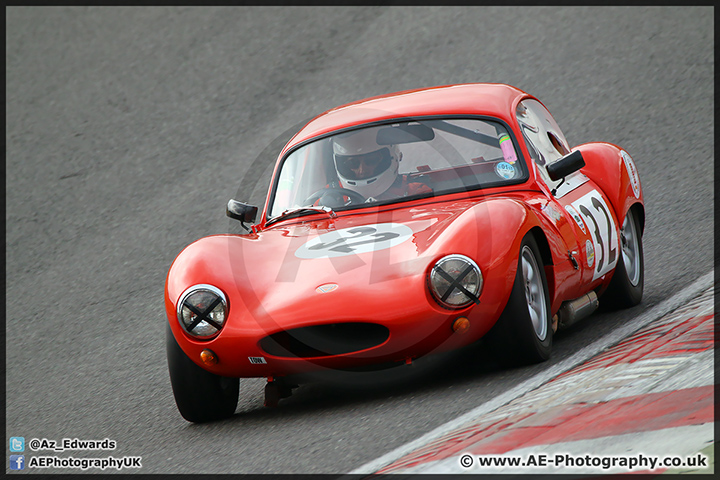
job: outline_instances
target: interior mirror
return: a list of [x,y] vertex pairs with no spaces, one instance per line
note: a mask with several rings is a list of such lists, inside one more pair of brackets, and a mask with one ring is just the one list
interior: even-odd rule
[[582,155],[581,151],[577,150],[564,156],[558,160],[548,165],[547,166],[547,171],[551,180],[555,181],[561,179],[585,166],[585,162]]
[[250,205],[231,199],[227,202],[226,215],[231,218],[238,220],[242,223],[254,223],[255,221],[258,210],[257,206]]
[[393,145],[409,143],[430,141],[434,139],[435,135],[433,129],[425,125],[419,124],[403,124],[381,128],[378,132],[377,137],[377,143],[380,145]]

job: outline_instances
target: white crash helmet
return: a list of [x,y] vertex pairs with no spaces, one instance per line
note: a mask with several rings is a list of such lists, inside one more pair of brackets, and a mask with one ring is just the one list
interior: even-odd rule
[[[396,145],[378,145],[377,140],[378,128],[368,128],[333,137],[333,157],[338,176],[343,187],[356,192],[366,198],[379,196],[391,186],[397,177],[402,154]],[[374,158],[377,163],[371,176],[359,179],[351,167],[353,162],[357,162],[365,155]]]

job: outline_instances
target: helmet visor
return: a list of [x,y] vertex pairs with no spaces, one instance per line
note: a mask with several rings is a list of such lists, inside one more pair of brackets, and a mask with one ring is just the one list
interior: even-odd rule
[[353,180],[360,180],[376,176],[385,171],[390,166],[391,160],[390,150],[386,147],[370,153],[358,155],[345,155],[335,154],[334,157],[338,172],[346,178]]

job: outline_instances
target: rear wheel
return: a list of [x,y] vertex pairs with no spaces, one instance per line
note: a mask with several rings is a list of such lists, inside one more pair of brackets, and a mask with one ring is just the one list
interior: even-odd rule
[[549,293],[546,278],[538,247],[532,235],[528,233],[521,244],[516,275],[510,297],[504,310],[497,322],[488,334],[488,340],[492,348],[502,361],[513,364],[524,364],[537,363],[549,359],[552,347],[552,335]]
[[628,308],[639,304],[642,298],[644,287],[644,260],[641,230],[639,219],[631,208],[627,213],[620,231],[620,237],[622,254],[619,260],[608,287],[602,297],[601,305],[612,309],[623,308]]
[[172,388],[177,406],[182,416],[190,422],[199,423],[226,418],[234,414],[237,404],[239,392],[239,379],[223,377],[208,372],[193,362],[182,350],[168,327],[166,337],[167,358]]

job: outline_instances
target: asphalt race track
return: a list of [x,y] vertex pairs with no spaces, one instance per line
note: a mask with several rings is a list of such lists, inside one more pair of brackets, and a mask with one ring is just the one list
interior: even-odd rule
[[[552,365],[687,286],[713,269],[714,45],[712,7],[244,7],[6,8],[6,437],[116,440],[115,451],[44,453],[61,457],[142,456],[142,468],[131,473],[341,473],[350,471],[460,415]],[[181,248],[201,237],[238,228],[223,213],[229,197],[263,205],[274,157],[296,127],[320,112],[357,99],[406,89],[469,82],[507,82],[537,96],[551,110],[572,145],[603,140],[625,147],[638,165],[646,202],[644,303],[630,310],[597,314],[556,337],[553,358],[544,364],[513,370],[498,369],[471,351],[440,365],[429,362],[398,372],[304,385],[274,410],[262,407],[264,379],[242,380],[238,413],[228,421],[196,426],[183,421],[174,404],[165,358],[163,288],[168,267]]]

